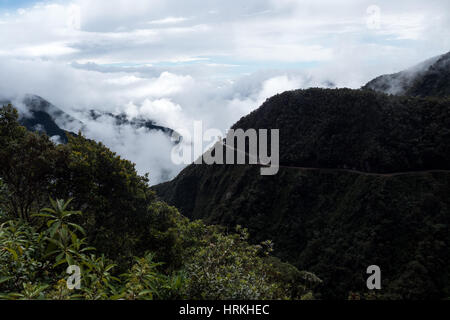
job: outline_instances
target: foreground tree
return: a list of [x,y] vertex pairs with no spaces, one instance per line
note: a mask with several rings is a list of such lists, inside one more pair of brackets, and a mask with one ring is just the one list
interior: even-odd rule
[[18,121],[18,112],[10,105],[0,108],[0,177],[3,181],[8,194],[6,205],[12,215],[19,218],[29,221],[31,212],[37,212],[44,206],[53,187],[56,169],[61,163],[64,155],[47,136],[34,133],[27,132],[25,128],[19,125]]

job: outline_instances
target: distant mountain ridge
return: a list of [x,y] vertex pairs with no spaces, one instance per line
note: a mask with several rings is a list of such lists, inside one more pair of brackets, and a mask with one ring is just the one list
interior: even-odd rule
[[163,126],[157,125],[154,121],[141,118],[134,118],[130,120],[125,113],[115,114],[108,112],[99,112],[95,110],[89,110],[89,117],[94,120],[96,120],[101,117],[109,117],[114,119],[117,126],[125,125],[129,125],[136,128],[145,128],[151,130],[161,131],[170,136],[173,134],[174,130]]
[[380,76],[372,80],[362,88],[396,95],[404,95],[420,97],[425,97],[429,96],[442,97],[450,96],[450,52],[443,55],[429,59],[407,70],[393,74]]
[[79,127],[82,127],[82,122],[76,119],[38,95],[26,94],[20,102],[21,106],[18,108],[20,117],[19,120],[20,124],[26,127],[30,131],[35,131],[46,134],[55,141],[61,143],[67,143],[68,141],[67,134],[75,135],[75,133],[64,129],[66,124],[70,123]]
[[[77,133],[65,130],[67,127],[83,129],[85,125],[82,121],[78,120],[38,95],[27,94],[18,102],[22,105],[19,109],[20,118],[19,122],[29,130],[45,133],[55,141],[61,143],[68,143],[67,133],[74,135]],[[96,120],[103,115],[115,119],[116,126],[129,125],[135,128],[145,128],[149,130],[153,130],[160,131],[169,136],[175,131],[169,128],[157,125],[154,121],[139,118],[129,120],[125,114],[102,113],[94,110],[90,110],[88,116],[91,120]],[[11,103],[11,100],[4,99],[0,104],[3,105]]]

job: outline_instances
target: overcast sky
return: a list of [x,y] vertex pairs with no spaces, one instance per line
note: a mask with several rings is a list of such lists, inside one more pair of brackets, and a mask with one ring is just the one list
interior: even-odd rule
[[130,116],[142,116],[172,128],[189,128],[194,120],[203,120],[205,126],[224,130],[272,95],[287,90],[316,86],[336,85],[357,88],[375,76],[402,70],[419,62],[450,50],[450,0],[375,1],[297,0],[87,0],[62,1],[0,0],[0,75],[0,96],[19,96],[26,93],[37,94],[89,124],[86,134],[104,142],[114,150],[135,162],[141,173],[149,171],[154,183],[161,181],[161,171],[177,172],[163,153],[169,150],[162,137],[123,128],[119,133],[108,121],[91,123],[85,118],[85,110],[94,109],[126,113]]

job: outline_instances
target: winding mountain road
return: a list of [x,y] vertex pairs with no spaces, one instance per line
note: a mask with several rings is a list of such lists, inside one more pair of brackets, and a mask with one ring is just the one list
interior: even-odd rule
[[[373,176],[392,177],[397,176],[417,174],[440,173],[450,173],[450,170],[444,170],[436,169],[428,170],[406,171],[402,172],[384,173],[369,172],[352,169],[330,168],[307,167],[287,166],[283,165],[279,165],[280,168],[295,169],[305,171],[314,171],[337,172],[344,172],[358,174],[360,175]],[[267,166],[267,165],[260,164],[260,165]]]
[[[409,171],[386,173],[368,172],[354,169],[336,168],[307,167],[295,166],[281,165],[281,164],[277,167],[282,168],[291,169],[305,171],[312,171],[335,172],[343,172],[356,174],[368,176],[393,177],[398,176],[419,174],[440,173],[450,173],[450,170],[442,169],[433,169],[425,170]],[[246,152],[232,147],[226,144],[220,143],[225,147],[233,150],[237,152],[243,153],[249,157],[254,159],[258,158]],[[270,167],[270,165],[259,163],[259,159],[257,159],[258,163],[254,165]]]

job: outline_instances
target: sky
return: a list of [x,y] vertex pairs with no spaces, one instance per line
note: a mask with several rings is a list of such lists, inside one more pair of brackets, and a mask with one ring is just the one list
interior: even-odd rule
[[378,75],[400,71],[424,60],[450,51],[450,0],[355,1],[315,0],[83,0],[64,1],[0,0],[0,74],[4,75],[0,87],[0,97],[9,97],[20,105],[20,96],[29,93],[39,95],[87,124],[84,135],[103,142],[114,151],[136,163],[139,173],[149,172],[152,185],[175,175],[182,169],[170,162],[171,143],[163,135],[125,127],[118,128],[106,118],[92,121],[87,118],[87,109],[118,113],[124,112],[130,117],[143,117],[174,129],[191,130],[194,121],[202,121],[205,128],[216,128],[223,131],[274,94],[299,88],[332,86],[358,88]]

